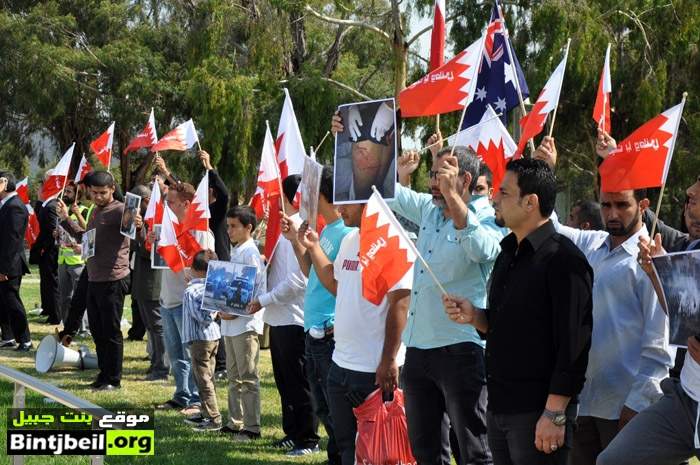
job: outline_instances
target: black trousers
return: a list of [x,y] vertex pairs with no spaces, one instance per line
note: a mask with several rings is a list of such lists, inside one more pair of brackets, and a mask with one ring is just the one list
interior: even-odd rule
[[69,309],[68,314],[64,321],[64,328],[61,335],[67,334],[73,337],[79,331],[83,317],[85,313],[87,305],[88,275],[86,265],[80,275],[75,290],[72,297]]
[[165,355],[164,330],[161,315],[161,308],[158,300],[154,300],[138,301],[138,311],[141,319],[148,333],[148,337],[151,344],[150,365],[148,372],[155,375],[167,376],[169,372],[169,368],[165,363]]
[[87,309],[91,332],[95,342],[100,372],[97,379],[102,382],[114,385],[120,385],[123,357],[123,338],[121,330],[121,321],[123,313],[124,294],[126,290],[123,280],[107,282],[88,282]]
[[328,387],[329,405],[337,445],[340,451],[342,465],[355,465],[355,445],[357,433],[357,420],[353,411],[354,404],[350,399],[364,399],[378,387],[375,385],[376,373],[360,372],[343,368],[332,362],[328,376]]
[[[223,335],[219,343],[216,354],[215,367],[215,373],[226,370],[226,353],[224,340]],[[217,323],[220,327],[221,322],[217,320]]]
[[30,342],[30,334],[25,309],[20,296],[21,276],[0,282],[0,327],[2,330],[2,339],[9,340],[14,338],[16,342],[21,343]]
[[517,414],[500,414],[488,412],[487,418],[489,443],[493,454],[493,465],[568,465],[572,444],[573,430],[578,406],[572,403],[567,409],[566,414],[568,419],[565,431],[565,438],[564,445],[554,453],[546,454],[537,450],[534,443],[536,425],[541,415],[541,411]]
[[142,318],[140,308],[140,304],[136,298],[135,299],[132,294],[132,324],[127,334],[128,338],[132,340],[142,340],[146,333],[147,329]]
[[53,323],[58,323],[62,320],[58,310],[59,293],[58,280],[58,252],[56,248],[45,251],[42,255],[39,262],[40,280],[40,294],[41,298],[42,314],[48,317],[49,321]]
[[282,413],[282,425],[285,436],[291,438],[299,448],[312,448],[319,442],[318,429],[318,420],[313,411],[310,387],[306,376],[305,339],[304,328],[298,325],[270,326],[270,350],[275,381],[281,399]]
[[[404,388],[409,438],[414,455],[419,465],[446,465],[450,464],[449,425],[453,427],[459,447],[460,465],[492,464],[491,453],[488,446],[486,423],[486,405],[487,401],[484,356],[484,349],[473,343],[459,343],[453,345],[432,349],[408,348],[402,376]],[[449,419],[449,424],[445,420],[445,411]]]
[[332,355],[335,345],[332,334],[321,339],[315,339],[308,332],[305,336],[306,373],[310,388],[314,412],[325,428],[328,436],[327,452],[329,465],[339,465],[341,461],[340,453],[335,438],[333,420],[330,415],[328,404],[328,376],[332,361]]

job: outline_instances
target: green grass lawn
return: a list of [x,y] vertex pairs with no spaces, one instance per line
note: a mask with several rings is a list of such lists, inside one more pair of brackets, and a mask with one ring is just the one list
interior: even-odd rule
[[[273,442],[282,438],[280,402],[273,378],[269,350],[261,351],[260,364],[262,406],[262,439],[251,443],[234,443],[229,436],[216,433],[195,433],[182,421],[183,417],[178,411],[156,412],[155,431],[155,457],[106,457],[106,463],[111,464],[213,464],[304,464],[323,463],[326,459],[325,451],[301,458],[287,458],[283,452],[272,447]],[[19,354],[10,350],[0,350],[0,363],[30,374],[101,406],[115,411],[119,408],[136,408],[149,407],[169,399],[174,391],[174,382],[150,382],[140,381],[147,369],[145,342],[125,341],[122,389],[116,392],[104,393],[93,393],[87,386],[96,376],[96,370],[84,371],[68,368],[39,375],[34,368],[34,352]],[[6,408],[11,407],[13,387],[12,383],[0,381],[0,439],[0,464],[10,463],[6,453]],[[39,306],[38,273],[33,273],[22,287],[22,298],[28,310]],[[90,463],[88,458],[67,456],[52,458],[44,456],[26,456],[26,463],[32,465],[54,464],[69,465]],[[39,323],[44,317],[30,316],[30,328],[35,348],[41,338],[53,332],[54,327]],[[41,396],[27,390],[27,407],[60,407],[55,404],[47,404]],[[219,405],[225,416],[226,404],[226,384],[219,381],[217,385]],[[76,343],[88,345],[94,352],[93,341],[89,338]],[[325,447],[325,432],[321,426],[321,432],[324,436],[321,447]],[[125,311],[125,317],[131,320],[131,311]],[[129,306],[128,298],[125,307]]]

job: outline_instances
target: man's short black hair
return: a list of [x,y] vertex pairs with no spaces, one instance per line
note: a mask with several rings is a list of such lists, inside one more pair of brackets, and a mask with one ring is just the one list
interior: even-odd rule
[[294,198],[296,195],[301,179],[301,175],[288,175],[282,182],[282,188],[284,195],[287,199],[290,204],[294,203]]
[[539,209],[542,217],[547,218],[553,213],[556,197],[556,178],[552,169],[543,161],[530,158],[521,158],[516,160],[512,160],[506,165],[506,170],[516,174],[521,197],[532,194],[537,195],[539,202]]
[[586,222],[590,224],[590,230],[604,230],[601,214],[601,208],[599,203],[590,200],[586,201],[582,200],[575,203],[573,206],[578,208],[578,215],[579,222]]
[[251,232],[254,231],[257,225],[257,220],[255,212],[251,207],[243,205],[245,206],[237,206],[232,208],[227,212],[226,217],[229,218],[234,218],[238,219],[240,223],[244,226],[252,225]]
[[638,203],[642,200],[648,198],[648,191],[645,187],[644,189],[636,189],[633,194],[635,199]]
[[90,176],[88,185],[91,187],[110,187],[114,188],[116,185],[113,175],[107,171],[99,170],[101,171],[94,171]]
[[0,178],[4,178],[8,181],[7,182],[5,189],[6,192],[14,192],[16,188],[16,179],[14,175],[10,172],[9,171],[1,170],[0,173]]
[[[461,176],[468,172],[471,176],[471,181],[468,187],[470,194],[476,187],[477,181],[480,170],[480,161],[475,152],[471,148],[464,146],[455,146],[453,154],[457,159],[458,163],[459,175]],[[453,147],[447,146],[439,151],[436,158],[440,158],[446,155],[450,155],[453,151]]]
[[201,250],[195,254],[191,266],[193,270],[202,272],[206,272],[208,268],[209,261],[213,260],[217,260],[218,258],[215,252],[207,249],[208,250]]
[[333,168],[324,164],[323,168],[320,183],[320,187],[319,192],[325,199],[329,203],[333,203],[334,194],[333,173]]
[[484,176],[486,179],[487,184],[489,188],[493,187],[493,173],[485,162],[481,161],[480,166],[479,176]]

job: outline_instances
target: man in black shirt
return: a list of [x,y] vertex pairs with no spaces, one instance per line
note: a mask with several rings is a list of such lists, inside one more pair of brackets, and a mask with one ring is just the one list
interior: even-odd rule
[[468,300],[453,296],[444,296],[444,302],[449,318],[458,323],[471,324],[486,336],[486,370],[489,401],[487,417],[488,435],[494,464],[534,465],[543,464],[566,464],[576,412],[576,399],[584,384],[592,327],[592,292],[593,272],[585,257],[571,241],[557,233],[549,218],[553,210],[556,194],[556,182],[553,172],[542,160],[521,159],[508,163],[504,179],[494,200],[494,206],[512,232],[501,243],[502,251],[496,261],[492,275],[487,309],[475,309]]

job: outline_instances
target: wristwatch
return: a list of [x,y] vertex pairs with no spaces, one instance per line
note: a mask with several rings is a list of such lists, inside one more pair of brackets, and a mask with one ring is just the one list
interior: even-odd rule
[[554,425],[559,426],[564,426],[566,422],[566,416],[564,411],[551,411],[545,408],[543,411],[542,416],[543,416],[551,420]]

